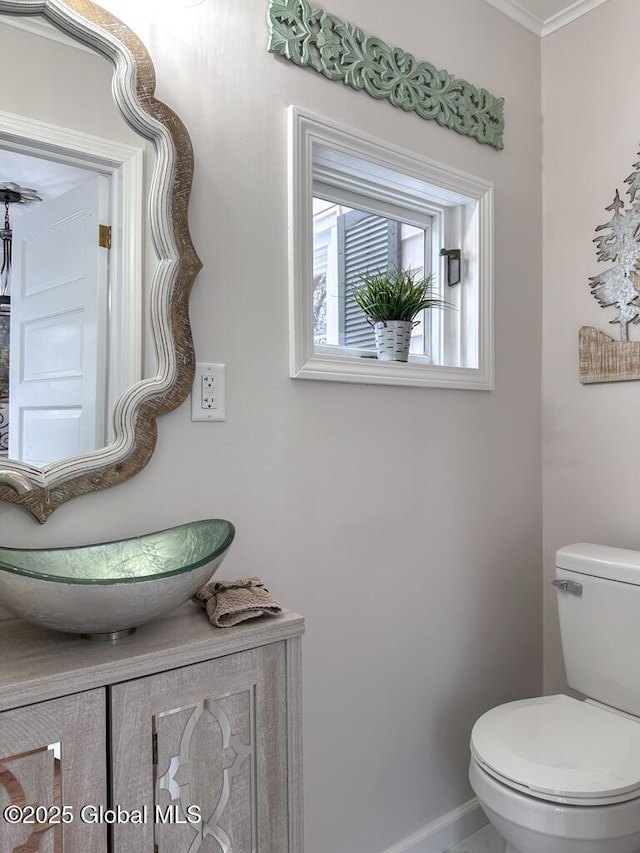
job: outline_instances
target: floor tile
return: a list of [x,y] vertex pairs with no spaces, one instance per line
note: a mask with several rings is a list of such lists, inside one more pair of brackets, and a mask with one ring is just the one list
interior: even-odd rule
[[505,849],[505,842],[498,835],[491,825],[487,825],[482,829],[450,849],[445,853],[504,853]]

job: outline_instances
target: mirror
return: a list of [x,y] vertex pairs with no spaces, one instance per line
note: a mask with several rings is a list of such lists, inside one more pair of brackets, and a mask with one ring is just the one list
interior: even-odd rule
[[[153,454],[157,417],[179,405],[191,391],[195,362],[188,315],[189,293],[201,265],[190,240],[186,214],[194,166],[190,139],[178,116],[154,97],[155,76],[150,57],[137,37],[107,11],[81,0],[0,0],[0,31],[5,59],[12,49],[20,56],[37,54],[38,60],[9,66],[22,68],[0,95],[0,223],[11,226],[11,268],[6,295],[0,294],[0,498],[24,507],[43,523],[63,501],[121,483],[141,470]],[[45,54],[53,69],[46,72]]]

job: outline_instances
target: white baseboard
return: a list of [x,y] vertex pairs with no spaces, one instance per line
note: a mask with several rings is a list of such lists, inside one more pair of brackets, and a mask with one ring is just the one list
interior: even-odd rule
[[389,848],[383,853],[442,853],[480,829],[488,822],[476,798],[473,799],[428,824],[420,830]]

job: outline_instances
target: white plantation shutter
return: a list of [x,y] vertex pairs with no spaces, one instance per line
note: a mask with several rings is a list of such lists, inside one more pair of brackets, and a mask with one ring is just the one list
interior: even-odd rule
[[353,298],[352,288],[361,284],[361,273],[383,271],[399,266],[400,226],[396,221],[362,211],[354,210],[339,216],[337,222],[339,302],[340,306],[339,325],[339,345],[374,350],[375,344],[373,329]]

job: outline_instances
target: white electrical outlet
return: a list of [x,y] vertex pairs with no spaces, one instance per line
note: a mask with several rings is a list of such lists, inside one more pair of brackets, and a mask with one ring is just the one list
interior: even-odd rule
[[196,363],[196,373],[192,390],[192,421],[225,421],[225,364]]

